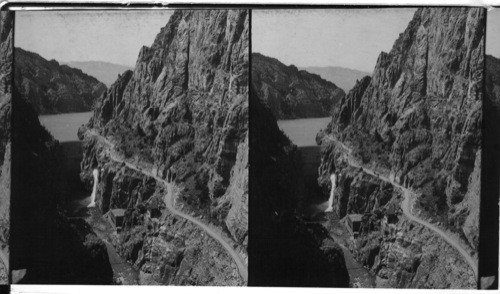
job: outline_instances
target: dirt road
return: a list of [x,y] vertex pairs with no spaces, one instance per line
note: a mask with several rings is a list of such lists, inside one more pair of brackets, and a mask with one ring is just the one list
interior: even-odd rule
[[235,262],[241,277],[247,282],[248,280],[248,275],[247,266],[238,253],[234,250],[232,246],[228,244],[220,234],[205,224],[195,218],[175,209],[174,203],[175,199],[173,191],[173,184],[170,182],[155,175],[149,171],[147,171],[119,157],[114,151],[114,144],[94,131],[88,131],[89,134],[96,137],[110,147],[110,156],[113,161],[123,163],[128,167],[155,179],[165,185],[167,189],[167,193],[164,197],[164,201],[167,208],[171,213],[192,222],[221,244]]
[[392,180],[375,172],[372,170],[362,166],[353,161],[351,156],[352,150],[343,143],[331,137],[330,139],[338,144],[347,151],[348,155],[348,163],[353,167],[358,168],[362,168],[364,172],[380,179],[383,181],[387,182],[400,189],[403,191],[404,200],[401,202],[401,206],[403,213],[406,217],[412,221],[416,222],[428,228],[436,233],[459,252],[464,258],[472,269],[476,278],[477,278],[478,274],[478,269],[477,262],[457,241],[453,239],[443,231],[434,225],[426,221],[419,218],[411,213],[411,200],[413,192],[407,188],[404,187]]

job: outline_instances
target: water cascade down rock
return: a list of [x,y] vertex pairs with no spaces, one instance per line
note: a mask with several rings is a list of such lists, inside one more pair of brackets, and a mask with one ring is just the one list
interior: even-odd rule
[[333,203],[334,193],[336,186],[336,178],[337,178],[335,173],[333,173],[330,177],[331,182],[332,186],[331,188],[330,195],[328,202],[328,206],[325,212],[332,212],[333,210]]
[[93,186],[92,193],[90,198],[91,201],[89,205],[87,206],[88,208],[95,207],[96,205],[95,198],[96,200],[96,194],[98,179],[99,173],[98,169],[94,169],[92,173],[93,175]]

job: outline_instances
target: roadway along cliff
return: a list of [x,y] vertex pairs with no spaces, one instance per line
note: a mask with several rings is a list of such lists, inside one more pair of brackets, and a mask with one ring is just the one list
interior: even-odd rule
[[167,189],[163,199],[168,210],[174,214],[191,222],[198,226],[218,242],[224,248],[234,261],[242,278],[246,281],[248,281],[248,276],[247,265],[241,256],[234,250],[232,246],[228,244],[227,238],[223,238],[221,234],[195,218],[176,209],[175,206],[174,183],[170,180],[168,175],[166,180],[153,173],[142,168],[137,165],[127,161],[118,156],[114,150],[115,145],[105,138],[95,132],[95,130],[88,130],[88,135],[96,137],[103,142],[109,147],[108,151],[111,159],[116,162],[123,163],[128,167],[156,180],[157,181],[165,185]]
[[348,152],[348,164],[356,168],[361,168],[365,173],[369,174],[402,190],[404,198],[401,204],[401,208],[404,214],[407,218],[428,228],[436,233],[459,252],[467,262],[473,271],[476,278],[478,277],[478,263],[476,258],[473,258],[466,248],[463,248],[458,241],[436,226],[412,214],[411,203],[415,193],[406,187],[403,186],[388,177],[375,172],[371,169],[361,165],[354,160],[351,155],[352,149],[347,147],[345,144],[333,138],[327,138],[339,145]]

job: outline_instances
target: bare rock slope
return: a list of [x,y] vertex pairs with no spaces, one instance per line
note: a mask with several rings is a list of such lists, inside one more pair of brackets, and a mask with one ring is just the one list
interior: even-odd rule
[[[380,246],[365,240],[380,227],[372,227],[363,234],[361,247],[373,246],[370,259],[365,263],[375,267],[378,276],[388,280],[391,286],[410,287],[469,287],[475,283],[468,270],[447,272],[446,266],[462,264],[463,260],[445,242],[433,251],[421,249],[431,245],[413,233],[404,233],[408,228],[401,217],[401,211],[387,207],[392,201],[400,202],[402,198],[387,192],[382,183],[368,184],[358,180],[347,164],[345,150],[339,147],[337,141],[341,141],[353,150],[353,155],[359,163],[412,190],[415,194],[412,200],[413,212],[420,218],[425,219],[456,237],[457,241],[474,255],[477,251],[479,238],[479,215],[481,160],[481,124],[482,120],[485,10],[477,8],[420,8],[416,13],[406,29],[395,42],[390,52],[380,54],[372,76],[361,79],[342,101],[334,114],[327,130],[318,136],[318,141],[323,147],[320,182],[325,190],[329,190],[329,174],[335,171],[342,173],[341,188],[337,192],[337,212],[342,216],[351,213],[374,214],[379,221],[391,215],[397,216],[392,221],[397,230],[408,236],[414,235],[422,244],[410,249],[414,252],[423,250],[413,268],[391,268],[387,274],[386,266],[373,261],[380,260],[389,253],[381,254],[389,239],[384,238]],[[423,271],[424,260],[434,253],[437,259]],[[455,261],[441,262],[439,253],[454,255]],[[442,275],[438,280],[430,273]],[[418,225],[409,231],[422,229]],[[400,278],[402,274],[407,275],[403,282]],[[392,279],[392,274],[398,275],[398,279]]]

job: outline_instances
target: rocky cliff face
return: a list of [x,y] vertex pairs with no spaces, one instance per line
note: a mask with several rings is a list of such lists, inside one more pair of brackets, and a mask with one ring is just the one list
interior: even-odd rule
[[84,73],[80,70],[66,65],[61,65],[55,60],[47,60],[35,53],[16,48],[15,51],[15,82],[20,94],[24,96],[32,105],[38,114],[49,114],[90,111],[96,99],[106,90],[106,86],[95,78]]
[[299,70],[293,65],[287,66],[276,59],[264,56],[258,53],[252,53],[252,83],[259,96],[271,110],[277,119],[289,119],[315,117],[326,117],[331,115],[331,109],[345,96],[345,92],[334,84],[323,79],[319,76],[303,70]]
[[[9,238],[10,246],[10,271],[25,270],[25,275],[16,275],[21,279],[14,282],[44,284],[112,284],[112,273],[104,243],[98,239],[89,226],[81,220],[69,220],[59,211],[58,204],[64,196],[64,183],[62,165],[63,159],[60,146],[40,124],[35,111],[25,97],[20,94],[15,86],[11,87],[11,79],[13,56],[12,32],[13,14],[1,13],[1,43],[2,55],[1,80],[2,100],[0,118],[7,124],[2,124],[2,135],[1,140],[3,165],[1,177],[2,193],[2,213],[6,212],[4,199],[11,197],[10,221],[11,229]],[[2,242],[5,241],[7,231],[2,221]],[[12,137],[8,131],[12,129]],[[9,153],[9,145],[13,146]]]
[[[235,246],[242,256],[246,256],[248,212],[248,137],[248,10],[179,10],[174,13],[165,27],[161,29],[152,45],[141,49],[134,71],[126,71],[100,98],[91,121],[80,133],[85,139],[82,178],[90,183],[92,169],[97,167],[103,170],[98,203],[104,214],[108,209],[121,208],[140,213],[140,218],[155,219],[164,227],[174,217],[165,211],[162,200],[165,191],[156,193],[158,198],[153,197],[156,186],[155,182],[140,175],[128,176],[131,171],[119,172],[106,154],[110,149],[85,134],[90,129],[114,142],[114,150],[128,160],[148,166],[160,176],[166,178],[168,172],[175,177],[175,184],[179,189],[176,203],[181,203],[184,211],[221,230]],[[199,267],[209,267],[209,259],[191,263],[188,255],[181,255],[176,263],[172,263],[164,279],[151,271],[166,260],[157,259],[143,263],[134,255],[129,258],[140,267],[141,271],[152,274],[156,283],[207,283],[207,276],[211,279],[210,284],[241,284],[234,267],[228,266],[206,275],[193,276],[191,282],[176,278],[183,273],[175,270],[184,263],[187,270],[199,271]],[[210,238],[182,233],[193,224],[168,229],[169,234],[182,234],[187,245],[182,245],[166,236],[155,241],[173,244],[177,251],[190,250],[198,256],[216,245]],[[147,236],[139,235],[134,236],[138,243],[137,248],[141,253],[153,250]],[[127,222],[133,224],[124,231],[124,235],[134,235],[141,225],[126,217]],[[219,247],[220,264],[232,263],[231,259]]]
[[342,250],[330,237],[327,231],[318,224],[305,224],[298,216],[296,212],[305,193],[300,161],[299,151],[279,129],[276,120],[271,112],[256,95],[257,91],[252,91],[250,104],[251,108],[250,125],[250,173],[251,197],[249,211],[251,215],[249,244],[251,261],[249,270],[252,274],[249,281],[249,285],[258,286],[274,286],[349,287],[349,279]]
[[[476,8],[424,8],[418,10],[406,29],[398,38],[389,53],[381,52],[372,76],[361,79],[339,105],[327,130],[317,137],[323,148],[320,182],[324,189],[329,191],[329,175],[335,171],[344,174],[348,168],[345,151],[335,140],[342,141],[353,150],[352,154],[360,164],[390,178],[416,192],[413,210],[420,218],[426,219],[452,234],[474,252],[478,247],[481,156],[482,89],[483,83],[485,10]],[[373,184],[363,184],[353,176],[347,176],[338,192],[337,212],[342,216],[349,213],[375,213],[370,194],[377,190]],[[450,287],[474,287],[474,282],[461,277],[468,277],[467,272],[453,271],[454,276],[441,279],[448,282],[430,282],[430,277],[409,286]],[[394,201],[394,195],[379,192],[378,202]],[[399,217],[396,223],[396,231],[403,232],[406,226]],[[442,263],[436,271],[444,278],[448,273]],[[405,282],[401,283],[392,281],[389,285],[405,287],[410,285]],[[443,244],[442,252],[455,252]],[[396,275],[401,275],[401,268],[391,272]],[[362,193],[356,192],[360,189],[368,189]],[[377,250],[372,256],[381,256]],[[464,262],[459,257],[455,263]],[[360,238],[367,238],[368,232]]]
[[3,260],[8,258],[9,246],[10,212],[10,190],[11,140],[11,121],[12,79],[12,73],[13,57],[12,53],[13,43],[13,33],[14,14],[2,11],[0,14],[0,52],[2,52],[0,59],[0,168],[0,248],[2,255],[0,262],[0,284],[8,284],[8,260]]

